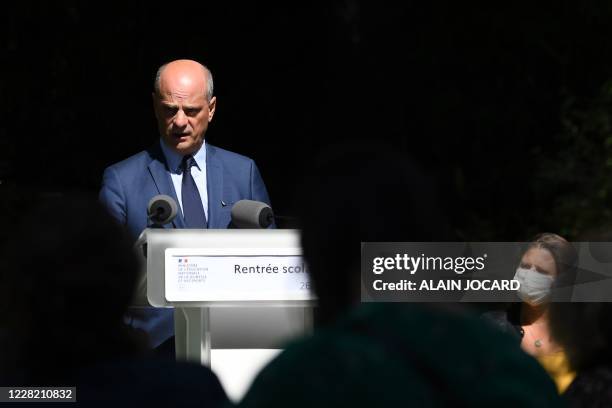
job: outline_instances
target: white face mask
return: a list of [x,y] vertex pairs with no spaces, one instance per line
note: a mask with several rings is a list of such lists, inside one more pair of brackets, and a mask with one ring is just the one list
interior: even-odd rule
[[536,306],[542,304],[550,294],[554,279],[552,276],[543,274],[538,272],[534,269],[527,269],[519,267],[513,279],[519,282],[520,286],[517,292],[518,296],[525,302],[533,306]]

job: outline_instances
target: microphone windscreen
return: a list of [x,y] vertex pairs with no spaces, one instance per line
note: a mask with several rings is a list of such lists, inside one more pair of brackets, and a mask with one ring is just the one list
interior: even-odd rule
[[250,200],[240,200],[233,205],[231,213],[232,224],[237,228],[252,229],[267,228],[272,224],[274,217],[272,210],[270,206],[262,202]]
[[171,197],[167,195],[157,195],[150,200],[147,208],[149,217],[154,224],[160,226],[172,222],[176,216],[178,207],[176,201]]

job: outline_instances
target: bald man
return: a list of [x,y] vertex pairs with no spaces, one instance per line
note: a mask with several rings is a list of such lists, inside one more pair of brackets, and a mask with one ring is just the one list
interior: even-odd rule
[[[204,65],[192,60],[176,60],[160,67],[156,76],[152,98],[161,140],[152,147],[107,168],[104,173],[100,199],[119,222],[126,226],[134,241],[147,226],[147,204],[154,195],[163,194],[173,197],[179,205],[180,211],[170,228],[227,228],[230,222],[230,212],[233,204],[242,199],[256,200],[271,204],[266,188],[255,163],[247,157],[218,148],[205,142],[205,135],[216,109],[216,98],[213,93],[213,79],[211,73]],[[128,317],[132,326],[148,333],[152,347],[172,348],[174,327],[172,309],[133,309]]]

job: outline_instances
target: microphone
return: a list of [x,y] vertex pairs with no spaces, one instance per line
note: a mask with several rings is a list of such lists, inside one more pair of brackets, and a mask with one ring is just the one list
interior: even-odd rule
[[148,214],[148,218],[151,222],[153,227],[160,227],[173,221],[177,214],[177,203],[173,198],[167,195],[155,195],[149,202],[147,208]]
[[231,225],[236,228],[249,229],[264,229],[269,227],[274,221],[274,215],[270,206],[262,202],[250,200],[240,200],[234,204],[231,210]]

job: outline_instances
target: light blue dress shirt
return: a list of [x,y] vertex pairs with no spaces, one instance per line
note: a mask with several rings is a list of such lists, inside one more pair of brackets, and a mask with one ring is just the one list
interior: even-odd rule
[[[209,220],[208,209],[207,179],[206,176],[206,143],[203,143],[202,147],[193,155],[196,165],[190,169],[198,190],[207,221]],[[160,140],[161,149],[165,157],[179,205],[182,213],[182,172],[181,165],[183,156],[174,151],[167,146],[163,140]]]

